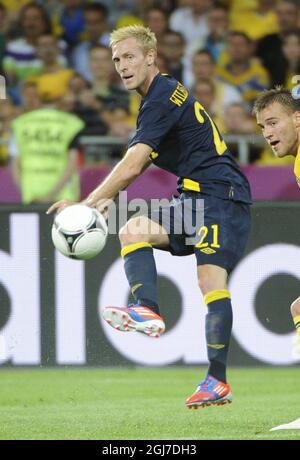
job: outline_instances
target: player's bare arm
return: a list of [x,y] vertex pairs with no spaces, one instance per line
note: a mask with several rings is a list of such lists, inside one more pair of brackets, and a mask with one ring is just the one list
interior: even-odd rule
[[[113,169],[103,182],[95,189],[91,193],[83,202],[85,204],[91,207],[96,207],[101,211],[107,206],[105,206],[110,200],[114,200],[120,191],[126,189],[136,178],[142,174],[145,169],[149,166],[151,162],[149,158],[152,148],[145,144],[139,143],[129,148],[124,157]],[[67,200],[60,200],[52,205],[47,211],[47,215],[55,211],[59,212],[66,207],[73,203]]]

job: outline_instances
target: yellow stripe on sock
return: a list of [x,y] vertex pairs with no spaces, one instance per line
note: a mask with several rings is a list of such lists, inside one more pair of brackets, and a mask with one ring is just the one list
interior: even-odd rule
[[297,325],[298,322],[299,324],[298,329],[300,326],[300,315],[299,315],[293,318],[293,320],[295,325]]
[[135,284],[131,289],[132,295],[134,295],[134,293],[137,289],[143,285],[144,284],[139,283],[137,284]]
[[151,247],[153,246],[149,243],[145,242],[139,242],[141,243],[136,243],[125,246],[121,251],[121,255],[123,258],[130,253],[142,248],[147,247],[153,248]]
[[220,349],[225,348],[225,345],[223,344],[207,344],[208,347],[219,350]]
[[230,292],[226,289],[222,289],[220,290],[216,290],[209,292],[208,293],[204,295],[204,300],[206,304],[206,305],[217,300],[220,300],[224,298],[231,298]]

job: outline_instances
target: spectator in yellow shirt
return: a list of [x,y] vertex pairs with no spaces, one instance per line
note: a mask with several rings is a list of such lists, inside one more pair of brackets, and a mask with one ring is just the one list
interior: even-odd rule
[[229,35],[227,41],[227,49],[229,57],[229,61],[226,65],[217,67],[216,74],[219,78],[228,83],[235,86],[240,92],[244,100],[249,106],[251,108],[256,98],[262,90],[269,88],[269,78],[266,69],[263,67],[258,59],[253,57],[254,46],[252,40],[243,32],[232,31]]
[[44,102],[51,102],[56,100],[65,95],[67,91],[69,81],[74,73],[73,69],[63,68],[58,59],[59,55],[59,49],[56,37],[50,34],[39,36],[37,43],[37,53],[43,64],[40,74],[35,77],[31,77],[30,81],[34,81],[37,86],[38,92]]
[[[253,40],[257,40],[269,34],[278,32],[278,25],[276,13],[274,10],[278,0],[258,0],[249,4],[247,10],[243,9],[238,10],[237,8],[231,10],[230,26],[231,30],[240,30],[244,32]],[[240,5],[246,7],[245,1],[238,1]]]

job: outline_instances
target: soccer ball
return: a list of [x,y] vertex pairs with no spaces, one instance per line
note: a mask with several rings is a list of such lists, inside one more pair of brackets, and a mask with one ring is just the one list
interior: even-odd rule
[[55,217],[52,229],[52,241],[57,250],[64,255],[70,258],[83,260],[87,260],[92,258],[99,254],[104,247],[107,239],[108,231],[106,222],[102,214],[94,208],[81,204],[75,204],[64,209]]

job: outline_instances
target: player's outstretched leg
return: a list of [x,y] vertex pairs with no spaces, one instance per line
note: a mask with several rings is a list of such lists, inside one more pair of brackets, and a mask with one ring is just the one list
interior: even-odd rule
[[[121,230],[120,237],[122,248],[121,254],[124,260],[124,265],[125,271],[135,303],[128,306],[110,306],[105,308],[103,312],[103,317],[109,325],[120,331],[128,332],[131,331],[141,332],[149,336],[158,338],[165,331],[165,324],[163,319],[160,315],[157,297],[157,274],[155,262],[153,254],[152,241],[158,245],[167,244],[168,238],[165,234],[161,235],[161,227],[156,224],[145,217],[133,219]],[[137,225],[140,232],[137,231]]]
[[292,303],[291,308],[291,312],[297,333],[297,353],[300,357],[300,297],[299,297]]

